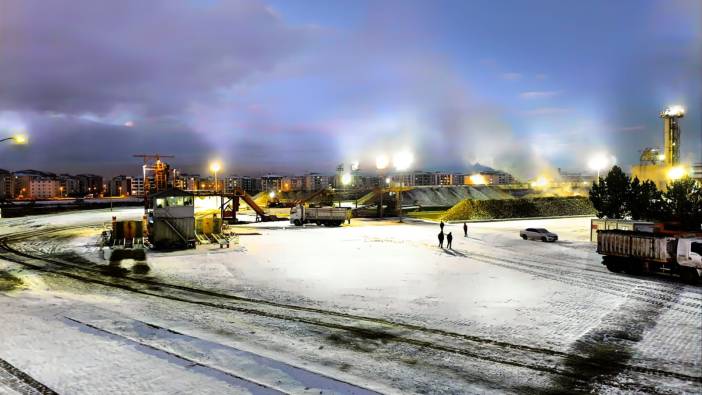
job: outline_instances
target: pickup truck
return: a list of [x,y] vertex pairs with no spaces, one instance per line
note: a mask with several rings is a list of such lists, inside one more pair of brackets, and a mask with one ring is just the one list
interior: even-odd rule
[[702,275],[702,237],[698,236],[673,235],[621,230],[600,230],[597,234],[597,252],[603,256],[603,263],[611,272],[625,272],[635,274],[646,272],[665,272],[678,275],[687,283],[698,283]]
[[340,226],[345,221],[350,219],[350,209],[333,207],[312,207],[306,208],[302,205],[298,205],[291,208],[290,215],[290,223],[299,226],[308,223],[314,223],[318,225],[333,226]]

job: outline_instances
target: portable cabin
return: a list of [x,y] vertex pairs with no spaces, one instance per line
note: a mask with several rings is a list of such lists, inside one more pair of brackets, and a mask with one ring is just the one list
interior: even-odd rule
[[195,228],[194,195],[189,192],[177,189],[169,189],[151,195],[152,210],[149,219],[149,240],[155,249],[174,249],[195,248]]

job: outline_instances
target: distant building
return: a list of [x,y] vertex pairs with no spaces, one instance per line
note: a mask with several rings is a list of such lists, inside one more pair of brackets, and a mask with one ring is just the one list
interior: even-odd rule
[[261,191],[262,189],[261,183],[261,179],[247,176],[241,176],[241,188],[246,192],[251,195],[255,194]]
[[320,173],[310,173],[305,176],[305,191],[316,191],[327,188],[332,185],[333,179],[332,177],[319,174]]
[[433,181],[432,185],[447,186],[451,185],[455,185],[454,182],[454,174],[448,173],[434,173],[433,176]]
[[132,196],[132,177],[121,175],[113,178],[109,183],[108,192],[110,196]]
[[49,177],[35,177],[31,179],[30,178],[27,198],[32,199],[52,199],[60,196],[61,183],[58,179]]
[[103,193],[103,180],[102,176],[91,174],[81,174],[74,176],[78,179],[79,189],[79,194],[82,196],[91,195],[94,197],[96,197]]
[[136,177],[132,178],[132,185],[131,189],[132,193],[132,196],[139,197],[144,197],[144,178],[142,177]]
[[277,191],[281,190],[283,177],[279,175],[269,174],[261,177],[261,190],[266,191]]
[[0,200],[7,199],[13,199],[15,195],[15,186],[14,188],[15,180],[13,174],[6,170],[0,169]]
[[588,174],[584,174],[579,172],[570,172],[564,171],[560,168],[558,169],[560,181],[577,185],[590,185],[596,181],[596,176]]
[[692,172],[691,177],[701,182],[702,182],[702,163],[697,163],[692,165]]

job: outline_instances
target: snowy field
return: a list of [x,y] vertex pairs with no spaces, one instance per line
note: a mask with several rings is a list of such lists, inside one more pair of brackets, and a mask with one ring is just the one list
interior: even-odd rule
[[[125,273],[107,272],[96,245],[101,226],[115,214],[119,219],[140,218],[142,210],[126,208],[0,220],[0,236],[39,230],[36,236],[7,240],[11,246],[30,255],[0,254],[0,393],[55,391],[59,393],[462,393],[527,393],[597,392],[702,393],[702,289],[661,276],[639,277],[607,272],[589,240],[589,218],[556,219],[469,223],[469,236],[464,238],[461,224],[447,224],[445,231],[454,234],[453,250],[438,248],[438,224],[416,221],[409,222],[358,220],[339,228],[308,226],[299,229],[284,222],[237,225],[238,243],[225,250],[212,245],[185,251],[148,253],[149,273],[136,275],[125,261]],[[560,236],[556,244],[520,240],[518,232],[525,227],[545,227]],[[58,226],[76,226],[53,233],[40,232]],[[51,264],[37,257],[53,257]]]

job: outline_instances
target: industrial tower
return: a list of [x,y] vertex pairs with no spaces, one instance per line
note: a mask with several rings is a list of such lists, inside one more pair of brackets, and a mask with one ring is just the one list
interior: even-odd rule
[[664,123],[664,161],[666,165],[670,167],[677,166],[680,160],[680,129],[678,119],[684,117],[684,109],[679,106],[674,106],[664,110],[660,115]]
[[640,159],[640,164],[632,167],[632,177],[638,177],[641,181],[648,180],[655,182],[659,189],[663,189],[672,181],[684,176],[687,172],[684,165],[680,165],[680,136],[681,132],[678,120],[684,116],[685,110],[680,106],[672,106],[663,111],[658,115],[663,119],[664,147],[662,152],[656,148],[647,148],[643,150]]

